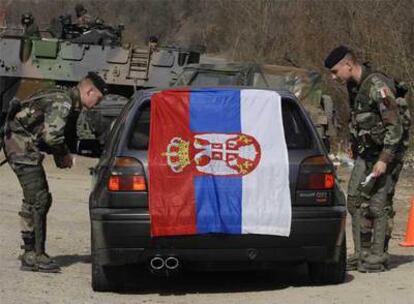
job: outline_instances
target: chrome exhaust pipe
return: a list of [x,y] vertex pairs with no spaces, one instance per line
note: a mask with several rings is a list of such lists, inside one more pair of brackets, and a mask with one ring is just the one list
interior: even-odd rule
[[166,264],[163,258],[162,258],[158,256],[154,256],[150,261],[150,266],[152,270],[161,270]]
[[171,256],[165,259],[165,267],[170,270],[175,270],[179,267],[180,263],[178,258],[173,256]]

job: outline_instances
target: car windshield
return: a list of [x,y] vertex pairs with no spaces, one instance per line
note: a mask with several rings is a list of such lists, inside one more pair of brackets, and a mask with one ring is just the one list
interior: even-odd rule
[[[303,149],[310,148],[311,142],[311,136],[307,126],[304,121],[298,106],[291,102],[285,101],[282,104],[283,121],[285,137],[288,149]],[[150,126],[150,106],[149,102],[144,103],[139,110],[136,121],[130,134],[129,144],[128,145],[130,149],[144,150],[148,149]]]

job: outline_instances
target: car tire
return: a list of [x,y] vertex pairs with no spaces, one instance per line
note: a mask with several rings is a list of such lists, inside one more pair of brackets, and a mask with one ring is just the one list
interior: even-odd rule
[[346,269],[346,243],[344,239],[341,246],[339,257],[338,261],[334,263],[330,262],[308,262],[309,275],[311,282],[317,285],[321,285],[338,284],[343,283],[345,279]]
[[96,259],[92,259],[92,289],[95,291],[112,291],[116,289],[116,286],[115,281],[117,278],[116,272],[114,268],[115,267],[110,267],[101,265],[94,260]]
[[91,266],[91,284],[94,291],[106,292],[107,291],[114,291],[119,289],[120,285],[122,272],[120,270],[121,267],[112,266],[108,266],[102,265],[99,259],[99,256],[95,250],[95,244],[93,235],[92,233],[91,244],[91,261],[92,259]]

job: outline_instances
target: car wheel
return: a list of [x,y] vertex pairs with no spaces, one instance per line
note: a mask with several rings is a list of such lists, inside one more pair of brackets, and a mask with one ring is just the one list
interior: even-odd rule
[[92,289],[95,291],[112,291],[117,288],[116,287],[115,280],[117,279],[116,274],[114,267],[110,267],[101,265],[96,262],[97,261],[92,260]]
[[308,262],[309,274],[310,278],[313,283],[318,285],[329,284],[336,284],[343,283],[345,279],[346,265],[346,243],[344,239],[341,246],[339,260],[335,263],[322,262],[320,263],[312,262]]
[[91,271],[91,283],[93,291],[113,291],[118,290],[122,281],[122,272],[120,271],[121,267],[112,266],[108,266],[102,265],[98,255],[95,249],[95,245],[93,236],[92,234],[91,247],[92,264]]

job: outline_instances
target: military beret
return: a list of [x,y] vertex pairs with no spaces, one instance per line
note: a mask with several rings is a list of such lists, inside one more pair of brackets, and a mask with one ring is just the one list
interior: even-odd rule
[[90,80],[91,80],[95,87],[104,95],[108,93],[108,87],[104,80],[96,73],[94,72],[88,72],[87,76],[85,77]]
[[158,43],[158,37],[153,35],[152,34],[149,38],[149,42],[154,43]]
[[324,64],[326,68],[330,69],[334,66],[340,61],[349,53],[352,51],[347,47],[342,45],[332,50],[328,56],[326,58]]

